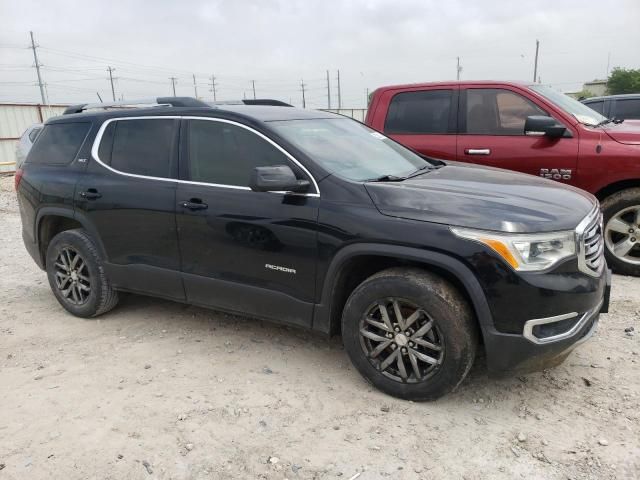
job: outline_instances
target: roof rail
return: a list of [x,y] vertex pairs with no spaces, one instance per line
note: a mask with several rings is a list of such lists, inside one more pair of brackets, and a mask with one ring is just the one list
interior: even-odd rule
[[63,115],[79,113],[89,110],[104,109],[102,110],[116,109],[141,108],[159,106],[186,107],[194,107],[198,108],[207,107],[211,107],[208,104],[191,97],[157,97],[157,98],[100,103],[72,105],[63,111]]
[[207,102],[207,104],[212,106],[225,105],[252,105],[273,106],[294,107],[289,104],[279,100],[271,99],[242,99],[240,100],[231,100],[221,101]]

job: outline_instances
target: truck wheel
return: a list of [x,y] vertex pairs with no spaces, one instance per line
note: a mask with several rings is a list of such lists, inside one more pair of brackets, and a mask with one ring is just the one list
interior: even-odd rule
[[616,193],[606,198],[602,203],[604,223],[605,256],[608,264],[614,272],[625,275],[640,276],[640,188],[630,188]]
[[375,386],[386,393],[403,399],[423,401],[436,399],[454,390],[463,380],[473,364],[478,343],[478,331],[469,306],[459,291],[439,276],[416,268],[391,268],[371,276],[354,290],[347,301],[343,311],[342,324],[343,344],[356,369]]
[[93,241],[85,231],[80,229],[76,229],[61,232],[52,239],[48,247],[46,257],[46,270],[51,288],[56,298],[63,307],[74,315],[85,318],[98,316],[114,308],[118,301],[118,293],[111,286],[105,273],[102,260]]

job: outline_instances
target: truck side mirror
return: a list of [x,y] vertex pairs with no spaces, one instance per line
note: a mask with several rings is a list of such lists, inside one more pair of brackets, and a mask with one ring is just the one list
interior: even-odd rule
[[251,175],[249,186],[252,191],[263,192],[307,192],[311,183],[307,180],[298,180],[290,167],[286,165],[273,166],[256,167]]
[[526,136],[546,136],[550,138],[559,138],[567,136],[570,138],[571,134],[564,125],[558,123],[554,118],[547,116],[528,116],[525,121],[524,132]]

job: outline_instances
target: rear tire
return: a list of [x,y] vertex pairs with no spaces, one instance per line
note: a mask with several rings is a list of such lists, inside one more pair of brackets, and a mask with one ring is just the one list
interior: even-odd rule
[[478,344],[478,330],[469,306],[458,290],[442,278],[432,273],[415,268],[392,268],[380,272],[368,278],[354,290],[347,301],[343,311],[342,324],[343,343],[350,358],[357,370],[376,387],[390,395],[404,399],[421,401],[434,400],[454,390],[463,380],[473,364]]
[[95,317],[107,312],[116,306],[118,302],[118,292],[113,289],[106,275],[102,261],[95,244],[87,232],[81,229],[62,231],[52,239],[48,247],[46,257],[46,269],[50,286],[56,298],[65,309],[74,315],[85,318]]
[[[640,188],[631,188],[614,193],[606,198],[601,204],[604,220],[605,256],[609,267],[616,273],[633,276],[640,276]],[[631,247],[629,251],[625,252],[627,246]]]

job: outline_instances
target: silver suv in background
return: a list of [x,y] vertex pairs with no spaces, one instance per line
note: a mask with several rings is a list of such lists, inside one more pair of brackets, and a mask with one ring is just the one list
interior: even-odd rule
[[16,147],[16,170],[20,168],[24,161],[32,146],[37,138],[43,127],[43,123],[34,124],[27,128],[20,138]]

